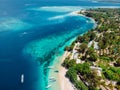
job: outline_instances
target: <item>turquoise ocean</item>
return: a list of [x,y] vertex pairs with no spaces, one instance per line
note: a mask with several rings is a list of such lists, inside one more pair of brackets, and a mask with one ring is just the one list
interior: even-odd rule
[[[94,0],[59,0],[61,1],[55,0],[20,0],[22,1],[14,0],[0,0],[0,90],[50,90],[50,88],[46,88],[49,84],[49,66],[53,66],[57,63],[55,63],[56,58],[61,56],[63,54],[65,45],[70,45],[70,44],[75,38],[77,36],[86,32],[91,29],[95,27],[95,22],[89,18],[83,16],[77,15],[72,12],[77,11],[84,9],[99,7],[107,7],[111,8],[113,7],[118,8],[120,5],[119,3],[98,2]],[[21,75],[24,75],[24,83],[21,83]],[[57,87],[56,90],[58,90]]]

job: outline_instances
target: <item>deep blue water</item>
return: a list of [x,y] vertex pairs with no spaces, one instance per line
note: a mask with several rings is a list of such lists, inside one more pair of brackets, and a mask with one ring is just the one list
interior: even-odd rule
[[[61,1],[55,0],[20,0],[22,1],[14,0],[0,0],[0,90],[45,90],[46,85],[47,81],[47,72],[46,67],[50,65],[53,59],[52,58],[55,54],[56,52],[59,53],[59,49],[63,47],[69,40],[80,34],[82,34],[94,27],[94,23],[89,19],[81,16],[75,15],[71,12],[76,10],[80,10],[82,8],[86,8],[96,6],[94,7],[101,6],[120,6],[120,4],[104,3],[91,2],[90,0],[59,0]],[[24,82],[22,85],[21,80],[21,74],[24,74],[25,78]]]

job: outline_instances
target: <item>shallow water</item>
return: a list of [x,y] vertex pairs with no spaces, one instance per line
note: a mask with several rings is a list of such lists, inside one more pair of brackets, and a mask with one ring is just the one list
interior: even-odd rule
[[[14,0],[0,0],[0,90],[45,90],[45,88],[48,84],[48,73],[49,69],[46,68],[50,65],[54,65],[54,58],[60,56],[63,52],[64,46],[70,44],[70,40],[74,38],[78,35],[84,33],[90,29],[94,26],[94,24],[90,19],[71,13],[72,12],[77,10],[81,10],[83,8],[87,8],[93,6],[110,6],[118,7],[120,4],[103,3],[91,2],[92,1],[74,0],[60,1],[56,3],[56,0],[49,1],[47,0],[24,0],[20,1]],[[24,74],[25,79],[23,85],[21,82],[21,75]]]

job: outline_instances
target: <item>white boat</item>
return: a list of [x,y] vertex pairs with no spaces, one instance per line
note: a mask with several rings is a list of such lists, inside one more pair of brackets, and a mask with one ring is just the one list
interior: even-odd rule
[[49,85],[47,86],[45,87],[48,88],[49,88],[53,85]]
[[51,66],[46,67],[49,69],[53,69],[55,67]]
[[55,77],[51,77],[48,79],[55,79]]
[[24,83],[24,74],[22,74],[21,77],[21,83]]

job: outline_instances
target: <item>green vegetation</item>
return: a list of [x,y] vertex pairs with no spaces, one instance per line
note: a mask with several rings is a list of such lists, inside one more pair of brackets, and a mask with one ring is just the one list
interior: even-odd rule
[[97,61],[98,57],[96,53],[90,53],[92,54],[88,54],[90,55],[89,60],[91,61],[95,61],[93,62]]
[[82,43],[79,48],[80,48],[79,51],[83,53],[84,53],[87,47],[87,44],[86,43]]
[[90,54],[95,52],[94,48],[90,47],[89,47],[86,53],[87,55],[91,55]]
[[66,75],[70,80],[71,82],[75,83],[77,80],[77,71],[72,67],[67,71]]
[[80,80],[78,81],[76,81],[75,86],[78,90],[88,90],[88,87]]
[[116,66],[120,66],[120,57],[116,62],[115,66],[116,64]]
[[62,65],[66,68],[68,68],[72,67],[76,64],[75,60],[73,60],[65,59]]
[[86,80],[89,84],[89,89],[92,90],[96,90],[98,88],[96,87],[100,85],[100,83],[101,77],[97,76],[97,74],[94,70],[93,72],[90,72],[92,73],[88,75],[87,73],[85,78]]
[[[83,12],[81,10],[80,14],[86,15],[88,17],[94,18],[97,24],[97,26],[96,28],[89,31],[81,36],[78,36],[74,42],[69,46],[68,46],[64,49],[72,54],[73,49],[75,46],[75,44],[79,43],[76,50],[77,50],[78,55],[77,59],[80,59],[81,62],[77,63],[75,62],[78,60],[74,59],[75,60],[65,59],[65,60],[63,64],[64,67],[68,69],[68,71],[66,74],[66,75],[78,90],[102,90],[102,88],[100,86],[104,87],[106,89],[113,90],[115,89],[120,90],[120,9],[117,9],[99,8],[97,9],[90,9]],[[116,84],[115,85],[110,82],[116,82]],[[97,46],[98,48],[95,47]]]
[[79,73],[83,75],[88,74],[90,74],[91,70],[90,69],[90,64],[87,62],[86,62],[82,64],[78,64],[77,63],[76,68],[77,73]]
[[75,43],[74,41],[70,46],[66,46],[64,50],[65,51],[72,51],[74,47]]
[[[75,61],[74,63],[75,60],[71,60],[65,59],[63,65],[64,67],[69,68],[66,74],[66,77],[68,77],[70,81],[74,84],[77,89],[84,90],[88,90],[88,88],[81,80],[77,80],[77,76],[78,72],[82,72],[84,74],[90,73],[90,71],[89,64],[87,63],[83,64],[79,65],[81,64],[75,65]],[[81,68],[80,69],[80,67],[81,67]],[[85,69],[85,67],[86,67],[86,68]]]
[[109,67],[111,68],[104,70],[106,71],[103,71],[106,78],[110,80],[112,80],[119,81],[120,79],[120,68],[113,67]]

